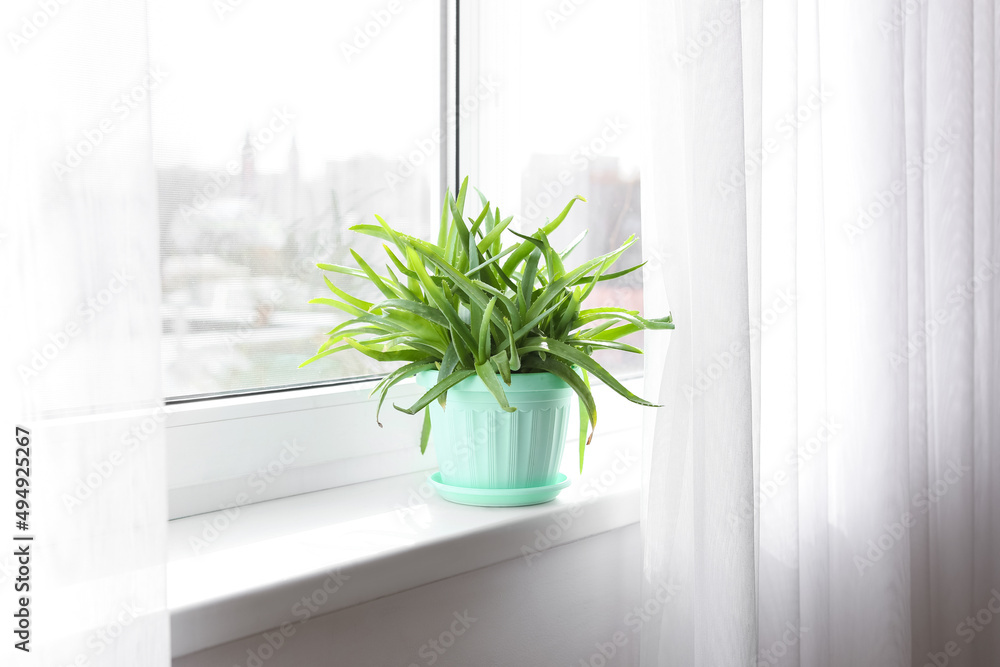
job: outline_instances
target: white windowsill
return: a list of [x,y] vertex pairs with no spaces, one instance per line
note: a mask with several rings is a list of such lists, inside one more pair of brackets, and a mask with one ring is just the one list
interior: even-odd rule
[[[520,558],[541,545],[537,558],[547,557],[539,535],[548,532],[555,547],[637,522],[639,506],[639,437],[637,427],[600,437],[589,449],[584,475],[574,474],[578,467],[575,446],[568,445],[562,468],[574,481],[554,502],[523,508],[479,508],[453,504],[439,498],[426,482],[429,470],[244,506],[227,514],[221,511],[170,521],[169,535],[168,594],[172,631],[172,654],[176,657],[341,609],[514,558]],[[196,555],[191,538],[212,538],[211,523],[224,527],[214,539],[206,539]],[[317,601],[313,610],[303,603],[304,598]]]

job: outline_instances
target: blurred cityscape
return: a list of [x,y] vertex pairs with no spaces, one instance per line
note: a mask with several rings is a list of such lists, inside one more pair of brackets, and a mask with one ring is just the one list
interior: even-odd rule
[[[431,213],[441,194],[432,192],[427,172],[418,170],[406,177],[394,179],[399,162],[370,155],[327,163],[323,176],[306,180],[300,173],[298,150],[293,140],[281,173],[259,173],[254,150],[249,133],[240,159],[211,171],[180,167],[158,168],[161,250],[164,381],[169,397],[219,393],[382,374],[385,367],[357,353],[338,353],[299,370],[296,366],[315,353],[325,336],[342,318],[331,307],[308,304],[310,298],[328,295],[317,261],[354,266],[351,247],[379,268],[385,262],[380,240],[347,231],[350,225],[373,222],[376,213],[404,232],[426,238],[438,223]],[[616,157],[597,157],[582,166],[566,157],[534,155],[523,173],[520,229],[530,231],[559,212],[572,195],[582,194],[590,203],[577,206],[552,241],[561,248],[586,227],[591,231],[572,256],[574,263],[612,250],[640,227],[640,186],[638,176],[622,176]],[[604,282],[586,303],[642,309],[641,270],[606,287]],[[347,276],[328,274],[338,285],[363,298],[376,297],[363,282]],[[641,370],[641,357],[614,353],[601,361],[619,370]],[[617,269],[641,262],[638,244],[626,253]]]

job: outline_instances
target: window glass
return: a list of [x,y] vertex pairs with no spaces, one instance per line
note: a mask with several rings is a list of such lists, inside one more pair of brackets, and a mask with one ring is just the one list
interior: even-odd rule
[[[629,237],[640,233],[641,81],[638,29],[641,24],[640,0],[592,0],[586,3],[530,1],[480,4],[470,20],[463,23],[461,58],[475,62],[473,74],[463,78],[460,98],[469,106],[480,81],[496,81],[496,93],[486,100],[476,114],[462,118],[460,170],[471,170],[475,182],[504,208],[516,208],[521,214],[514,224],[527,234],[557,215],[574,194],[585,196],[587,203],[578,203],[553,239],[556,248],[567,246],[584,228],[590,232],[571,257],[571,265],[615,249]],[[617,306],[642,311],[642,270],[615,281],[600,283],[584,307]],[[642,356],[614,351],[599,351],[595,356],[608,367],[619,372],[642,372]],[[618,270],[643,261],[638,242],[619,259]],[[642,332],[623,340],[641,347]]]
[[[168,397],[227,392],[380,373],[379,365],[357,353],[341,353],[299,370],[298,364],[313,354],[339,319],[330,307],[306,303],[328,293],[315,262],[351,264],[350,248],[375,257],[378,241],[348,232],[350,225],[372,221],[375,212],[408,233],[426,235],[440,200],[440,4],[431,1],[399,3],[315,0],[244,2],[192,0],[150,0],[149,9],[151,60],[160,77],[151,94],[160,219],[164,380]],[[365,289],[338,276],[356,295],[365,296]]]

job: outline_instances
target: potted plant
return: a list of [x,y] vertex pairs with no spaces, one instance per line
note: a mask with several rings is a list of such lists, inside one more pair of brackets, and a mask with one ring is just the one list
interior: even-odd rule
[[[447,191],[436,244],[401,233],[376,214],[377,225],[359,224],[350,230],[381,239],[387,258],[384,276],[352,249],[357,268],[318,263],[322,270],[369,280],[384,298],[374,303],[354,297],[323,276],[333,296],[311,300],[345,311],[350,317],[328,332],[329,338],[305,364],[351,348],[379,361],[399,363],[371,391],[379,396],[376,421],[390,387],[412,376],[427,390],[412,406],[393,406],[409,415],[424,411],[420,448],[425,452],[433,425],[439,468],[430,479],[441,495],[450,500],[476,505],[524,505],[551,500],[569,482],[558,470],[574,393],[580,405],[579,442],[580,466],[596,425],[597,411],[588,380],[592,375],[629,400],[648,407],[654,405],[632,393],[591,356],[595,349],[611,349],[640,354],[641,350],[618,339],[642,329],[673,329],[671,316],[647,320],[634,311],[612,306],[585,309],[581,306],[599,282],[615,279],[642,268],[643,263],[612,273],[612,266],[636,240],[632,236],[616,250],[568,269],[565,261],[584,235],[560,253],[549,244],[549,235],[560,226],[579,197],[572,198],[559,215],[529,236],[508,229],[513,217],[502,218],[480,192],[482,207],[475,218],[465,216],[468,178],[454,197]],[[504,232],[519,239],[505,246]]]

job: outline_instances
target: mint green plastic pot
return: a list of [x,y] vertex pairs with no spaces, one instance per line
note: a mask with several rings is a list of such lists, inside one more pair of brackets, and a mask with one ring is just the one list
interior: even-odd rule
[[[567,435],[573,391],[565,382],[547,372],[535,373],[513,373],[511,386],[502,385],[509,402],[517,411],[508,413],[501,408],[478,376],[469,377],[448,390],[445,410],[436,400],[430,404],[433,442],[440,468],[440,479],[444,484],[469,489],[518,489],[553,485],[560,481],[559,468]],[[437,382],[437,371],[425,371],[417,375],[417,383],[429,389]]]

